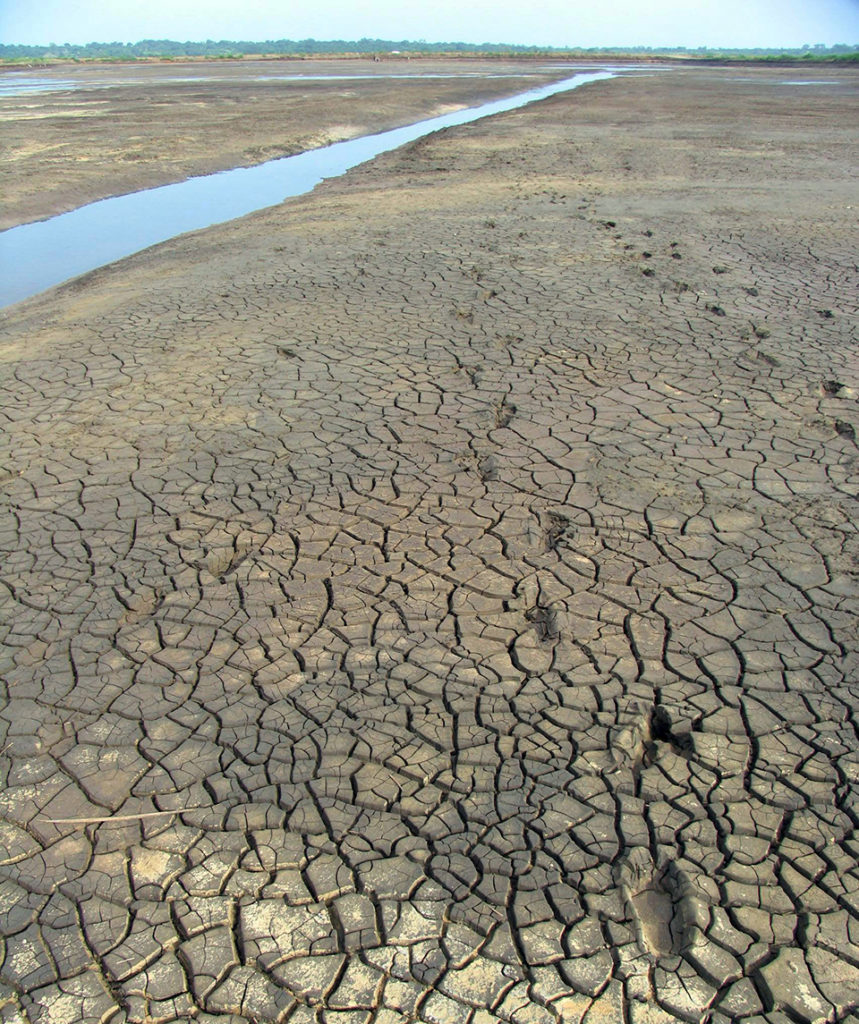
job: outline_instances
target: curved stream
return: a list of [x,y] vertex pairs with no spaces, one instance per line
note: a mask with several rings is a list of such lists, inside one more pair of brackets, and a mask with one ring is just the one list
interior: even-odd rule
[[43,221],[22,225],[0,233],[0,308],[15,303],[72,278],[182,234],[240,217],[310,191],[325,178],[335,177],[376,156],[444,128],[465,124],[570,90],[590,82],[614,77],[614,71],[579,73],[567,79],[505,98],[380,133],[357,138],[251,167],[235,169],[95,202]]

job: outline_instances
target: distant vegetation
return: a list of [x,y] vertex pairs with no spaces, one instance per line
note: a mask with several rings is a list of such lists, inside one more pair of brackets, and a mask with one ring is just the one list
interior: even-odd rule
[[819,44],[793,49],[765,48],[751,49],[674,47],[670,48],[637,47],[621,48],[556,48],[486,43],[478,45],[458,42],[428,43],[423,40],[388,40],[364,38],[359,40],[267,40],[263,42],[214,40],[202,42],[163,40],[143,40],[136,43],[91,43],[83,45],[60,44],[36,45],[0,44],[0,60],[18,62],[54,60],[118,60],[202,58],[239,58],[245,56],[283,56],[296,58],[325,55],[383,56],[395,54],[408,55],[561,56],[568,58],[690,58],[710,60],[821,61],[842,61],[859,62],[859,45],[840,44],[830,47]]

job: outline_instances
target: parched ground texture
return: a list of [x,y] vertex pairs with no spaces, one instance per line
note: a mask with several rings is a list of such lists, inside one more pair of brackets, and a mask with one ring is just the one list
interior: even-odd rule
[[529,1024],[859,1021],[859,745],[857,741],[857,370],[855,284],[856,71],[813,72],[829,85],[784,86],[796,71],[688,70],[610,81],[407,147],[283,207],[163,246],[7,312],[2,359],[4,498],[0,603],[4,640],[0,898],[2,1021],[31,1024],[285,1021],[291,1024]]

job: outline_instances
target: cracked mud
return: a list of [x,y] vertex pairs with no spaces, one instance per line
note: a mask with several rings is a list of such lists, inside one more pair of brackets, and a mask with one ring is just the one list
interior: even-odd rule
[[611,82],[420,142],[275,210],[171,243],[8,311],[1,357],[4,458],[0,614],[4,640],[0,897],[3,1022],[288,1022],[292,1024],[508,1024],[855,1021],[859,994],[856,498],[855,214],[850,210],[856,77],[813,93],[780,86],[778,69],[739,80],[710,69]]

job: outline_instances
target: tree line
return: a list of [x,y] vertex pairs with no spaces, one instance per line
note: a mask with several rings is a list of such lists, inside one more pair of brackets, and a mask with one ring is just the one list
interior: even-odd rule
[[358,40],[267,40],[263,41],[229,40],[186,41],[145,39],[134,43],[112,42],[93,42],[81,45],[50,43],[46,45],[0,44],[0,60],[12,61],[56,59],[82,60],[203,57],[210,58],[226,58],[248,56],[368,55],[397,54],[469,54],[525,56],[560,55],[568,57],[587,56],[654,56],[698,57],[706,59],[746,59],[859,60],[859,45],[838,44],[830,47],[818,44],[789,49],[779,48],[637,47],[612,48],[544,47],[509,44],[449,42],[434,43],[423,40],[390,40],[363,38]]

